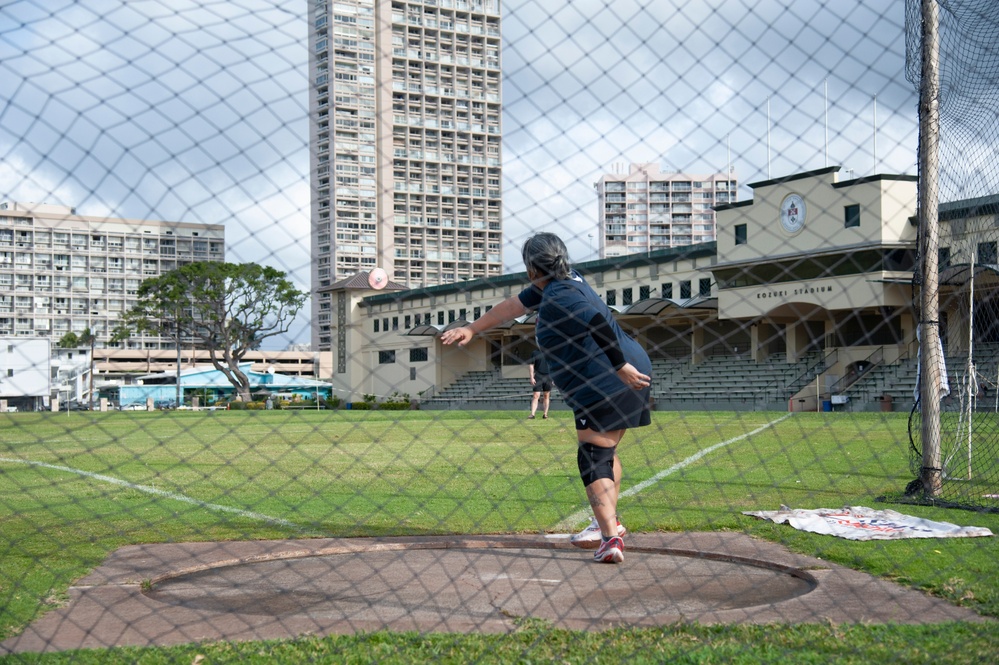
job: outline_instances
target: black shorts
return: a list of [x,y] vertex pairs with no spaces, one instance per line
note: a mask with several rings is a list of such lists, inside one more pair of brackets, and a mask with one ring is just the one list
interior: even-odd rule
[[532,386],[532,391],[536,393],[541,392],[551,392],[553,384],[550,377],[545,377],[535,376],[535,382]]
[[592,405],[574,409],[575,425],[577,430],[590,429],[599,432],[607,432],[651,425],[650,388],[641,390],[630,390],[616,394]]

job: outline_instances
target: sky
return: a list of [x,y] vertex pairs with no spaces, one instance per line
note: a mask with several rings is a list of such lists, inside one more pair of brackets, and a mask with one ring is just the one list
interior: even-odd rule
[[[595,258],[597,209],[593,185],[601,175],[632,163],[655,162],[664,169],[703,175],[734,168],[742,200],[753,196],[746,184],[830,165],[857,176],[879,173],[916,173],[917,95],[905,76],[904,4],[895,0],[703,0],[509,0],[502,2],[503,70],[504,270],[519,271],[519,246],[530,233],[542,227],[563,235],[576,261]],[[0,0],[0,200],[47,202],[75,207],[79,214],[226,224],[227,260],[262,262],[288,272],[301,290],[309,290],[309,237],[307,15],[306,0]],[[308,342],[307,311],[286,342]]]

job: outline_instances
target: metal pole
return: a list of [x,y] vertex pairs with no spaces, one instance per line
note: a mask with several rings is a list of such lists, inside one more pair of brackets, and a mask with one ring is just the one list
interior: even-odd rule
[[824,79],[824,166],[828,166],[828,79]]
[[873,130],[872,132],[873,146],[873,170],[872,175],[877,175],[878,162],[877,153],[877,96],[874,94],[873,103],[873,122],[872,126]]
[[769,180],[771,176],[771,130],[770,107],[770,98],[768,95],[767,100],[767,176]]
[[919,108],[920,133],[919,146],[919,202],[920,254],[922,265],[922,286],[920,295],[921,319],[919,323],[921,334],[920,361],[923,370],[920,397],[922,412],[921,434],[923,443],[921,478],[925,497],[939,497],[942,487],[940,432],[940,363],[937,354],[942,353],[939,332],[938,263],[939,239],[938,235],[939,57],[937,0],[921,0],[922,34],[922,54]]

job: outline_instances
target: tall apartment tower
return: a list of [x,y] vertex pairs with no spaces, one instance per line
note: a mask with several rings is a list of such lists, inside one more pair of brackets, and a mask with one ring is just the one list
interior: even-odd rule
[[330,350],[331,301],[322,288],[362,271],[383,267],[391,280],[414,288],[497,275],[502,271],[500,0],[336,0],[310,0],[310,85],[311,207],[313,317],[312,340],[314,350]]
[[657,164],[630,164],[627,174],[614,173],[603,175],[595,185],[598,196],[600,258],[607,258],[671,247],[702,243],[716,240],[716,223],[713,205],[736,202],[737,182],[733,173],[698,175],[661,172]]
[[[68,332],[80,333],[89,328],[96,338],[98,348],[109,347],[108,338],[118,323],[120,315],[136,303],[138,288],[143,280],[196,261],[225,261],[224,225],[126,219],[77,215],[72,207],[43,204],[28,204],[10,201],[0,203],[0,336],[44,337],[56,342]],[[137,335],[115,346],[144,349],[175,349],[177,343],[171,338]]]

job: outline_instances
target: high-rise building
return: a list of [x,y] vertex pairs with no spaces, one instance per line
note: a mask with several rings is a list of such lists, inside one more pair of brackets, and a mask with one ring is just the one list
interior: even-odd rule
[[[0,202],[0,336],[43,337],[57,342],[66,332],[80,333],[89,328],[96,339],[97,348],[104,348],[122,313],[136,304],[138,287],[143,280],[196,261],[225,260],[224,225],[126,219],[77,215],[74,208],[56,205]],[[174,349],[177,345],[173,339],[137,335],[115,346],[146,349]]]
[[603,175],[595,185],[598,197],[599,233],[600,240],[599,253],[601,259],[670,247],[716,241],[716,223],[713,205],[736,202],[737,182],[733,173],[719,173],[708,175],[693,175],[678,173],[663,173],[657,164],[630,164],[628,174],[615,173]]
[[312,340],[314,350],[330,350],[333,309],[325,287],[362,271],[383,267],[392,281],[414,287],[499,275],[502,269],[500,12],[498,0],[338,0],[310,0],[310,83],[311,208],[313,317]]

